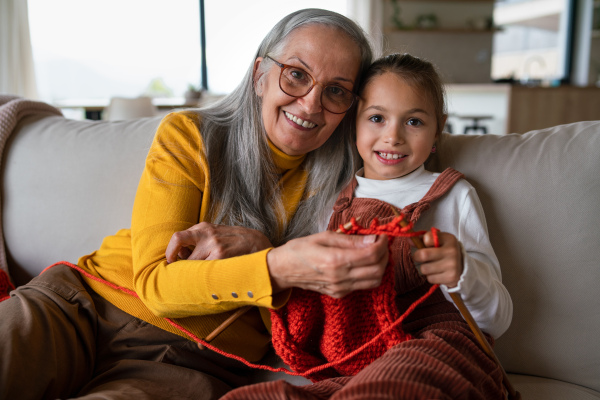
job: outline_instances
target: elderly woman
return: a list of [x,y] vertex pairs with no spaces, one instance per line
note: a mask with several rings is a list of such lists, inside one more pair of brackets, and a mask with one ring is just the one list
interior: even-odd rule
[[216,348],[254,362],[261,359],[269,348],[269,310],[284,305],[293,286],[339,297],[355,290],[378,286],[387,262],[387,238],[353,237],[328,232],[316,233],[320,213],[331,209],[335,197],[351,178],[354,171],[350,133],[345,115],[353,105],[359,78],[373,57],[362,30],[350,20],[334,12],[312,9],[290,14],[277,24],[263,40],[243,82],[230,96],[209,109],[170,114],[160,125],[148,155],[134,205],[131,227],[105,239],[99,250],[79,260],[77,268],[57,265],[13,292],[12,297],[0,304],[0,399],[57,398],[217,398],[236,387],[251,383],[246,365],[213,351],[199,348],[190,338],[204,338],[240,307],[254,306],[212,342]]

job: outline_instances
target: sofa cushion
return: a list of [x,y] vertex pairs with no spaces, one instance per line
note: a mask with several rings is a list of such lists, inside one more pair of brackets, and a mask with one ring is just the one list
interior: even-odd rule
[[561,381],[530,376],[509,374],[509,380],[525,400],[596,400],[600,399],[600,393],[584,387]]
[[570,124],[519,135],[446,136],[441,146],[436,168],[452,167],[464,173],[477,190],[485,210],[491,240],[501,264],[503,281],[511,294],[514,305],[513,321],[510,328],[497,342],[496,351],[503,365],[508,372],[558,379],[600,391],[600,298],[597,286],[600,280],[598,228],[600,224],[600,156],[600,121]]
[[113,234],[120,229],[130,227],[131,210],[139,178],[144,166],[144,161],[161,117],[118,122],[84,121],[69,120],[59,116],[33,119],[23,121],[11,137],[5,150],[2,201],[3,227],[11,274],[16,284],[22,284],[37,274],[47,266],[62,260],[76,262],[79,257],[98,249],[104,236]]

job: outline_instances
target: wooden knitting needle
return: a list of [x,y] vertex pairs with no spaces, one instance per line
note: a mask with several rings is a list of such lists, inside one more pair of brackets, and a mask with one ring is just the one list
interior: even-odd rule
[[[507,390],[509,400],[520,400],[521,396],[519,392],[517,392],[511,384],[506,373],[499,360],[495,354],[491,346],[478,326],[472,315],[464,303],[459,293],[448,293],[457,307],[481,346],[488,356],[494,360],[502,372],[504,385]],[[422,249],[426,247],[420,237],[413,236],[411,239],[413,243],[418,249]],[[406,227],[410,224],[404,219],[399,222],[402,227]],[[400,215],[398,211],[393,207],[391,207],[396,216]]]
[[[347,222],[347,223],[343,225],[343,229],[349,229],[353,226],[352,222]],[[341,227],[340,229],[336,230],[336,233],[342,233],[343,231]],[[360,216],[354,220],[358,222],[360,220]]]
[[[241,317],[241,316],[252,308],[252,306],[244,306],[231,315],[216,328],[208,335],[203,340],[210,343],[213,340],[228,327],[236,320]],[[206,348],[200,343],[198,343],[198,347],[202,350]]]

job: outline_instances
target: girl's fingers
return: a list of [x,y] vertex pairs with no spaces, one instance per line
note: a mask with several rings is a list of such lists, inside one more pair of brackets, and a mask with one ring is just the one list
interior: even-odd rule
[[440,247],[432,247],[434,244],[434,239],[431,232],[427,232],[422,239],[427,248],[416,250],[413,256],[414,261],[420,264],[419,269],[422,275],[426,277],[428,281],[433,284],[442,284],[451,287],[455,287],[458,283],[463,270],[462,253],[460,243],[454,235],[442,232],[438,233],[439,243]]

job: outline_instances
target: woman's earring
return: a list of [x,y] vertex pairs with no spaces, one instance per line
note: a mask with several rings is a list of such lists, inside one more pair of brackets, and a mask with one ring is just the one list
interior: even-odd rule
[[431,150],[431,153],[434,154],[437,152],[437,149],[435,145],[434,145]]

